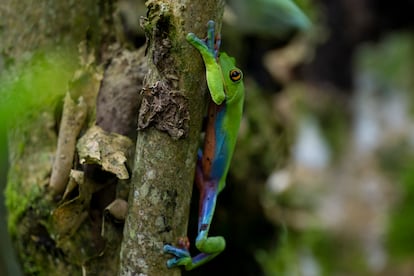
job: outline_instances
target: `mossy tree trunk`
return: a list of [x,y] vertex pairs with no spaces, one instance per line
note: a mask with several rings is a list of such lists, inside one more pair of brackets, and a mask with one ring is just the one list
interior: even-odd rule
[[[49,90],[47,103],[29,101],[9,130],[10,167],[6,195],[6,200],[9,211],[9,229],[20,261],[26,274],[52,275],[85,274],[114,275],[118,273],[124,275],[179,275],[179,270],[167,270],[165,263],[168,258],[161,250],[164,243],[174,243],[186,232],[196,157],[206,96],[203,65],[197,53],[185,40],[185,35],[191,31],[201,36],[205,33],[207,20],[212,19],[221,25],[224,1],[216,0],[202,2],[186,1],[147,1],[148,13],[143,22],[148,44],[139,50],[129,40],[131,35],[122,12],[136,7],[134,1],[84,1],[79,5],[61,2],[39,1],[28,6],[12,0],[0,3],[0,18],[5,18],[1,40],[2,65],[16,72],[23,84],[11,92],[23,90],[23,97],[35,97]],[[126,200],[129,206],[124,228]],[[62,78],[55,78],[55,72],[64,74]],[[31,65],[22,70],[21,64]],[[37,85],[31,81],[42,79]],[[139,96],[142,87],[142,103]]]

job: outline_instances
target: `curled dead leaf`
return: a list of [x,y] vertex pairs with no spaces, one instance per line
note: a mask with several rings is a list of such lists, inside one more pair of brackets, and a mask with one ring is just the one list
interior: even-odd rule
[[120,179],[129,179],[129,174],[126,165],[126,161],[131,157],[133,150],[133,142],[127,137],[119,134],[106,132],[97,126],[93,126],[80,138],[77,144],[77,148],[81,164],[97,164],[101,166],[103,170],[115,174]]

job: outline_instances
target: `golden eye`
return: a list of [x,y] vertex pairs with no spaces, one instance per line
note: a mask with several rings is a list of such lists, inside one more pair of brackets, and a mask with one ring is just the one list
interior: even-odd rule
[[229,76],[230,74],[230,78],[233,82],[237,82],[241,80],[243,76],[242,72],[238,69],[233,69],[232,71],[231,69]]

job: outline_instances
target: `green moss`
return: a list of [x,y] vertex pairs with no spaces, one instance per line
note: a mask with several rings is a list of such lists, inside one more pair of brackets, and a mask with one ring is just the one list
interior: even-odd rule
[[12,236],[16,236],[16,226],[19,220],[19,219],[26,210],[29,203],[32,199],[30,199],[26,195],[21,193],[19,187],[22,185],[17,182],[9,181],[5,191],[6,203],[8,210],[14,210],[9,212],[8,221],[8,226],[9,232]]

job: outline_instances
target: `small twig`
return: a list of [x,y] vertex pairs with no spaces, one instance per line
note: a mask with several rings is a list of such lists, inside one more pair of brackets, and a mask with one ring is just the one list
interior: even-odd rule
[[70,171],[72,167],[75,150],[76,140],[85,121],[87,113],[87,106],[81,97],[76,105],[68,92],[65,97],[64,101],[63,112],[59,131],[59,135],[55,159],[54,161],[50,183],[50,187],[55,195],[59,195],[63,193],[69,180]]

